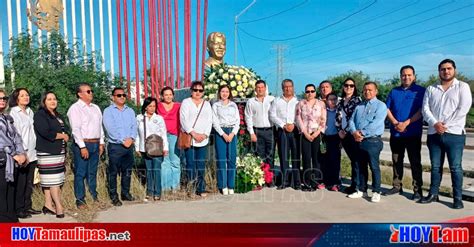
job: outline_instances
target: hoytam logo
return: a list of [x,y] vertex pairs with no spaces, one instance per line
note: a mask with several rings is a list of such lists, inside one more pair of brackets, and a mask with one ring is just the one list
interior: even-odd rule
[[466,227],[460,227],[456,228],[450,227],[444,227],[440,225],[399,225],[397,229],[394,225],[390,225],[391,235],[390,239],[390,243],[431,243],[435,244],[462,243],[469,243],[469,229]]
[[120,232],[109,232],[104,229],[87,229],[83,227],[77,227],[70,229],[46,229],[42,227],[11,227],[11,240],[14,241],[80,241],[84,242],[95,241],[131,241],[131,235],[128,231]]

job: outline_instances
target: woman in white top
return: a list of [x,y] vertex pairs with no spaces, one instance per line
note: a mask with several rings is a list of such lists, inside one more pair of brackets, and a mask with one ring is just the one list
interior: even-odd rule
[[180,110],[180,121],[181,129],[192,136],[191,147],[185,150],[186,158],[186,169],[188,182],[192,182],[194,187],[196,190],[196,194],[203,197],[208,196],[205,192],[205,164],[207,148],[209,141],[209,137],[212,127],[213,112],[210,103],[203,99],[204,89],[204,84],[200,81],[194,81],[191,86],[191,97],[184,99],[182,102]]
[[26,88],[16,88],[11,95],[9,103],[10,109],[10,116],[13,118],[15,127],[21,136],[23,143],[23,147],[27,155],[27,161],[24,165],[19,167],[16,182],[16,187],[15,191],[16,196],[15,205],[16,212],[19,218],[30,218],[32,214],[40,214],[41,212],[32,208],[32,202],[31,197],[33,189],[34,172],[37,164],[37,157],[35,148],[36,146],[36,138],[33,125],[34,121],[33,119],[34,115],[33,111],[30,109],[29,105],[30,101],[29,92]]
[[213,104],[212,107],[214,114],[213,124],[214,128],[218,134],[215,137],[216,161],[217,167],[217,180],[218,188],[223,195],[234,194],[235,179],[236,173],[237,138],[237,134],[239,130],[240,118],[238,106],[232,100],[232,95],[228,85],[224,85],[219,87],[218,94],[219,101]]
[[[146,171],[147,181],[146,201],[153,199],[156,201],[161,199],[161,166],[163,161],[163,157],[168,155],[168,145],[166,125],[162,116],[156,114],[157,101],[156,98],[148,97],[144,100],[141,110],[142,114],[140,114],[136,117],[137,121],[138,131],[136,150],[138,154],[144,158],[147,172]],[[155,134],[159,136],[163,139],[163,156],[150,157],[146,154],[145,145],[145,139],[152,134]],[[146,136],[144,135],[146,130]]]

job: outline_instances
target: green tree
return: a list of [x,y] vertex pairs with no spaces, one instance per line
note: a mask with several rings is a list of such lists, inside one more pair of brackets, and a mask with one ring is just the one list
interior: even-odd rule
[[[110,104],[110,89],[119,85],[118,78],[113,82],[109,73],[103,72],[99,69],[100,63],[93,63],[101,60],[92,53],[87,54],[88,59],[84,60],[81,51],[76,58],[72,49],[64,42],[64,38],[59,33],[51,33],[49,40],[43,40],[42,45],[39,47],[28,33],[23,33],[12,40],[12,49],[7,58],[12,58],[12,64],[7,64],[6,73],[6,87],[7,91],[11,91],[13,86],[10,75],[13,67],[15,73],[14,88],[25,87],[30,91],[30,100],[32,109],[36,110],[39,106],[41,94],[46,91],[54,91],[58,98],[58,112],[65,117],[68,107],[76,101],[76,87],[79,83],[84,82],[90,83],[94,91],[94,102],[103,109]],[[79,44],[74,44],[75,48],[80,47]]]

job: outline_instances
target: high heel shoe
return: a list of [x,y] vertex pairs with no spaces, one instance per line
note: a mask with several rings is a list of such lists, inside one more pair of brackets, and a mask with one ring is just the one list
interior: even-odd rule
[[56,215],[56,213],[45,206],[42,208],[42,210],[43,214],[47,214]]
[[58,214],[57,213],[56,218],[64,218],[65,216],[64,212],[63,214]]

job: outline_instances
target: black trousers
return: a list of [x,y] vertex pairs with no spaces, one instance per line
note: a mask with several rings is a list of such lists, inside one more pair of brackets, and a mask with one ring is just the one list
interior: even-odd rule
[[257,137],[257,142],[253,144],[253,149],[258,156],[266,163],[270,165],[271,169],[274,170],[274,151],[275,141],[274,136],[273,129],[274,128],[271,127],[267,128],[254,128],[254,131]]
[[303,134],[300,135],[301,141],[301,148],[303,164],[303,183],[307,186],[309,186],[313,188],[319,183],[323,180],[323,173],[321,169],[321,165],[319,156],[320,142],[321,135],[317,135],[319,136],[311,142],[305,138]]
[[327,186],[339,185],[341,184],[340,177],[341,153],[341,143],[339,135],[325,135],[326,151],[324,158],[323,172],[325,177],[324,182]]
[[19,167],[17,170],[15,180],[15,209],[17,213],[22,212],[28,210],[32,208],[32,200],[31,198],[33,190],[33,186],[34,172],[37,165],[37,161],[34,161],[23,167]]
[[[278,137],[277,141],[278,149],[278,153],[280,160],[280,165],[282,176],[282,186],[290,186],[297,187],[301,186],[301,182],[300,175],[301,172],[300,167],[300,140],[298,131],[296,127],[293,132],[287,132],[280,128],[278,128],[277,132]],[[292,166],[290,170],[290,160]]]
[[134,146],[127,148],[120,144],[114,144],[110,143],[108,146],[108,150],[109,162],[107,170],[108,180],[108,184],[109,196],[112,201],[118,199],[117,186],[117,178],[119,174],[121,177],[121,197],[130,196],[130,191],[132,170],[134,163]]
[[350,187],[354,189],[358,188],[359,182],[359,174],[358,145],[353,136],[349,133],[348,132],[343,140],[342,138],[342,145],[345,151],[351,162],[351,183]]
[[14,215],[16,214],[14,206],[15,204],[15,187],[14,182],[7,182],[5,178],[6,167],[5,166],[0,168],[0,214],[5,215]]
[[393,171],[393,187],[400,189],[402,185],[405,151],[407,151],[408,157],[411,167],[413,181],[412,183],[414,192],[418,192],[422,187],[423,183],[422,176],[421,153],[421,136],[407,137],[394,137],[390,136],[390,145],[392,153]]

